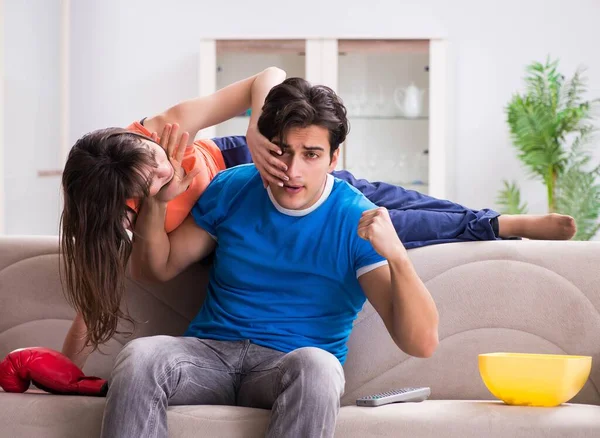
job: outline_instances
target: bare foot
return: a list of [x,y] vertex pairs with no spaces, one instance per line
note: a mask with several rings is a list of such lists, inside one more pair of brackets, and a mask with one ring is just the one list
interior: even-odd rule
[[569,240],[574,236],[577,230],[575,220],[570,216],[553,213],[545,215],[503,215],[498,218],[500,237],[520,237],[541,240]]

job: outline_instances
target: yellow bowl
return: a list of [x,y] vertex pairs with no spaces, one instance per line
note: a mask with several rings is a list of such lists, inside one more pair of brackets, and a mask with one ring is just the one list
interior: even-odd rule
[[588,356],[510,353],[497,353],[479,354],[479,370],[483,381],[493,395],[507,404],[512,405],[553,407],[567,402],[579,392],[587,380],[591,371],[592,358]]

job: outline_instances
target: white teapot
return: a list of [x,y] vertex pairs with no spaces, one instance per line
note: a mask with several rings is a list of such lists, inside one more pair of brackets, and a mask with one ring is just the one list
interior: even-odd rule
[[420,89],[412,83],[408,87],[402,88],[397,88],[394,92],[394,99],[397,106],[405,117],[410,118],[417,118],[422,112],[424,89]]

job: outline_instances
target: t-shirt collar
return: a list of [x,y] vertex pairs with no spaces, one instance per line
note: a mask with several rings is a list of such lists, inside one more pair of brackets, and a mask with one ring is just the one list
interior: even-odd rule
[[299,210],[294,210],[285,208],[280,205],[276,200],[271,191],[270,187],[267,188],[268,195],[275,208],[281,213],[290,216],[303,216],[307,215],[318,208],[329,196],[333,188],[334,182],[334,178],[331,174],[327,174],[327,176],[324,190],[318,200],[311,206],[305,209]]

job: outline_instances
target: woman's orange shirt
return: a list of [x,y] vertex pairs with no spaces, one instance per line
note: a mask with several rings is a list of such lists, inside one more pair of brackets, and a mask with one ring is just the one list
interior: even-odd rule
[[[202,170],[194,179],[188,189],[168,203],[165,221],[165,229],[168,234],[179,226],[185,219],[210,182],[216,175],[220,171],[225,169],[225,164],[221,151],[212,140],[206,139],[198,140],[193,143],[194,148],[187,148],[182,164],[182,166],[186,172],[190,172],[194,168],[199,166]],[[136,121],[124,129],[150,137],[151,133],[143,125]],[[134,200],[129,200],[127,205],[135,210],[136,206]]]

